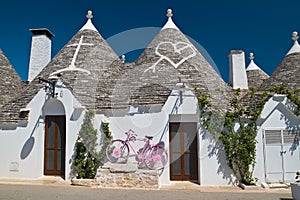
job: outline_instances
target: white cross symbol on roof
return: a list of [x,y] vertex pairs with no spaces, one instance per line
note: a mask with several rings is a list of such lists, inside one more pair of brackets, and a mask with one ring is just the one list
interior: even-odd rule
[[68,45],[67,47],[70,47],[77,46],[77,47],[74,54],[70,65],[69,66],[69,67],[59,70],[51,74],[51,75],[55,75],[61,73],[65,71],[79,71],[84,72],[89,74],[91,73],[87,70],[81,68],[77,68],[75,65],[75,62],[76,60],[81,46],[85,45],[89,46],[93,46],[94,44],[87,43],[83,43],[83,37],[85,36],[81,36],[79,43],[75,44]]

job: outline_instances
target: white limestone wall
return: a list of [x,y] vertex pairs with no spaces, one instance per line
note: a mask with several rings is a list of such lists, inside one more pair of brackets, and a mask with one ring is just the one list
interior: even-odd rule
[[[183,102],[180,103],[179,93],[174,90],[160,112],[156,113],[148,113],[129,115],[118,117],[110,117],[110,122],[109,126],[112,131],[114,139],[119,138],[125,139],[126,135],[123,133],[130,129],[134,130],[138,135],[138,137],[143,137],[146,135],[150,135],[154,136],[153,143],[155,143],[161,140],[165,142],[165,146],[168,151],[168,155],[170,155],[169,150],[169,122],[198,122],[198,112],[197,99],[190,90],[183,92]],[[232,175],[231,171],[227,168],[225,156],[216,140],[209,133],[205,133],[199,126],[198,139],[198,156],[199,178],[199,183],[202,185],[226,185],[230,184],[234,181]],[[170,184],[170,170],[168,165],[164,170],[160,178],[160,185],[165,185]],[[144,142],[135,142],[133,146],[136,149],[142,146]]]
[[[256,149],[256,164],[253,176],[258,178],[258,183],[266,183],[265,176],[265,172],[264,149],[264,145],[263,136],[264,130],[282,130],[291,129],[291,127],[296,127],[300,128],[300,120],[295,116],[293,114],[288,108],[291,105],[285,96],[281,95],[271,97],[265,105],[263,110],[261,114],[261,118],[262,123],[259,127],[257,134],[256,140],[258,141]],[[300,162],[300,158],[298,158],[298,165]],[[299,152],[299,146],[297,150]]]
[[[55,89],[59,94],[56,100],[46,102],[44,89],[40,91],[27,106],[30,110],[28,126],[22,127],[18,127],[12,130],[0,130],[0,151],[8,153],[1,153],[0,162],[0,177],[15,178],[22,178],[35,179],[43,176],[44,162],[44,116],[48,114],[60,115],[63,111],[58,108],[63,106],[67,121],[66,128],[66,172],[66,179],[69,179],[70,169],[75,143],[83,120],[84,110],[69,91],[63,87]],[[153,143],[164,141],[166,145],[166,149],[169,150],[169,122],[198,122],[198,116],[197,99],[190,90],[183,93],[183,102],[179,103],[178,92],[173,91],[160,112],[147,113],[130,115],[110,117],[110,122],[109,126],[114,138],[125,138],[125,131],[132,129],[141,137],[148,135],[154,136]],[[231,183],[231,172],[227,170],[224,154],[222,154],[221,148],[211,135],[205,132],[199,126],[198,139],[198,150],[199,182],[202,185],[226,185]],[[170,184],[170,170],[167,166],[160,177],[160,185]],[[94,122],[94,127],[99,131],[99,135],[103,135],[101,132],[101,124],[104,119],[104,114],[96,114]],[[21,153],[25,146],[27,147],[27,155],[22,157]],[[136,149],[144,144],[136,142],[133,147]],[[33,141],[32,149],[27,143],[31,142]],[[99,142],[103,139],[99,137]]]
[[233,174],[231,170],[227,165],[226,160],[226,156],[222,146],[221,142],[214,138],[211,134],[200,128],[199,131],[199,147],[198,151],[199,159],[200,181],[199,179],[200,185],[232,185],[236,184],[236,179]]
[[[43,92],[39,92],[37,96],[32,100],[31,104],[36,105],[30,109],[29,118],[30,120],[26,127],[18,127],[12,130],[0,130],[0,147],[1,151],[0,164],[0,177],[15,178],[37,178],[41,176],[43,172],[41,166],[43,162],[43,148],[44,136],[43,131],[44,129],[43,120],[39,118],[41,114],[41,109],[35,109],[38,107],[42,107],[44,100]],[[27,151],[23,155],[21,153]]]
[[[45,115],[59,115],[65,112],[66,118],[66,159],[65,163],[66,169],[65,174],[67,179],[69,179],[71,162],[74,151],[74,147],[83,118],[84,112],[79,111],[78,103],[71,93],[66,88],[61,88],[57,90],[60,94],[57,98],[46,101],[45,95],[45,91],[41,89],[38,93],[27,106],[30,110],[28,124],[24,127],[17,127],[11,130],[3,129],[0,130],[0,149],[1,153],[0,160],[0,178],[12,178],[35,179],[43,176],[44,164],[44,123]],[[65,110],[58,109],[62,104]],[[78,108],[74,110],[74,106]]]
[[45,35],[33,35],[32,37],[31,48],[29,66],[28,77],[28,81],[32,81],[46,65],[50,62],[51,58],[51,40]]

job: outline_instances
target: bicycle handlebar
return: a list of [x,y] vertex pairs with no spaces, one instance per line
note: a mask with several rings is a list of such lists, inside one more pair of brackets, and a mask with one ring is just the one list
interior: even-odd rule
[[137,136],[137,133],[136,135],[132,129],[130,129],[126,132],[124,133],[126,134],[128,139],[131,141],[135,141]]
[[153,138],[153,136],[144,136],[144,138],[143,139],[139,139],[135,138],[139,135],[135,134],[135,132],[131,129],[130,129],[126,132],[125,133],[126,135],[131,134],[129,135],[135,137],[133,138],[129,138],[133,141],[137,140],[142,141],[152,140]]

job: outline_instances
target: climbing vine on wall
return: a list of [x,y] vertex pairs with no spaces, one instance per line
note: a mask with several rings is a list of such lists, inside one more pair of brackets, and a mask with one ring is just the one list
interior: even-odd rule
[[[226,156],[228,165],[240,182],[249,185],[253,184],[258,180],[252,176],[255,165],[256,155],[256,143],[257,125],[256,123],[260,115],[265,103],[273,93],[281,94],[285,94],[290,101],[294,103],[294,110],[295,115],[299,116],[300,103],[298,96],[299,90],[289,91],[283,85],[269,89],[268,91],[260,91],[250,87],[249,96],[249,102],[251,102],[251,106],[242,102],[241,95],[241,90],[235,90],[233,97],[230,101],[230,108],[225,112],[224,119],[224,124],[217,135],[222,142]],[[203,94],[200,89],[195,88],[195,93],[198,100],[198,105],[200,112],[200,119],[203,127],[212,133],[218,131],[218,129],[214,128],[215,125],[212,119],[214,109],[209,100],[210,96]]]
[[[234,92],[234,97],[230,101],[230,109],[226,112],[225,117],[224,127],[219,136],[219,138],[222,142],[227,159],[227,163],[229,167],[233,172],[241,183],[248,185],[254,184],[257,180],[253,176],[253,171],[255,166],[256,154],[256,148],[257,140],[256,142],[257,127],[256,122],[259,115],[263,107],[264,101],[258,102],[261,104],[257,107],[247,107],[242,104],[241,99],[241,92],[239,89]],[[251,102],[255,101],[254,90],[251,90]]]
[[210,100],[211,96],[203,93],[202,92],[199,88],[195,87],[194,90],[195,93],[198,101],[198,108],[200,112],[199,116],[203,127],[211,133],[212,133],[214,137],[218,135],[221,131],[223,127],[224,119],[224,112],[220,107],[214,106],[211,104]]

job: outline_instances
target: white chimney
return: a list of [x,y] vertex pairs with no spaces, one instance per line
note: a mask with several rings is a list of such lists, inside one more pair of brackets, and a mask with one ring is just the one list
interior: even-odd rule
[[29,29],[32,33],[32,37],[31,48],[29,65],[28,76],[28,81],[32,81],[51,60],[51,38],[55,36],[46,28],[42,28],[40,29]]
[[245,55],[243,51],[241,50],[231,50],[229,54],[228,53],[230,69],[229,75],[230,73],[230,84],[232,85],[233,89],[239,89],[237,88],[244,89],[248,89],[248,84],[246,71],[245,62]]

